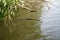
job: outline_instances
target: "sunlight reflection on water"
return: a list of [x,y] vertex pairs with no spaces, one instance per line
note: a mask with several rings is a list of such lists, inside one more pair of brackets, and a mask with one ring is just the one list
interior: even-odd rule
[[45,12],[47,11],[44,11],[41,18],[42,20],[43,21],[41,26],[42,26],[43,33],[46,35],[47,35],[47,40],[60,40],[60,2],[58,1],[53,0],[55,1],[54,5],[56,5],[56,7],[52,6],[51,5],[51,9],[48,10],[50,11]]

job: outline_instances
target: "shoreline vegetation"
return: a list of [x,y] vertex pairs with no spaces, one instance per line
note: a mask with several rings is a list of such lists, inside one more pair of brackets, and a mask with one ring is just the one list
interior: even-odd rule
[[[15,15],[17,12],[18,14],[18,12],[20,8],[25,9],[31,12],[37,12],[37,11],[42,9],[44,7],[45,3],[49,2],[45,0],[0,0],[0,21],[4,20],[5,17],[9,17],[7,18],[11,19],[11,17]],[[47,3],[47,5],[48,5],[48,4]],[[48,6],[48,8],[49,8],[49,7]]]
[[43,4],[45,0],[0,0],[0,12],[1,16],[0,14],[0,20],[1,20],[8,15],[10,16],[8,16],[11,20],[11,16],[9,15],[13,15],[18,12],[19,7],[24,8],[22,9],[26,9],[32,12],[35,12],[40,9],[40,7],[44,6],[41,4]]
[[[41,31],[40,27],[41,23],[40,19],[37,18],[40,18],[41,13],[40,15],[41,11],[41,10],[44,6],[45,1],[46,2],[45,0],[0,0],[0,40],[38,40],[36,39],[40,40],[41,37],[42,39]],[[16,20],[17,19],[19,20]],[[39,22],[40,22],[40,23],[39,24]]]

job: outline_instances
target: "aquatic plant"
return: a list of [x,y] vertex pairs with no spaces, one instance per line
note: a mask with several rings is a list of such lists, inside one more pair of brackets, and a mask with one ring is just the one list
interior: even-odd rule
[[[0,0],[0,21],[2,21],[4,17],[9,17],[7,18],[11,19],[11,16],[15,14],[14,13],[16,12],[16,6],[17,8],[16,4],[18,0],[17,1],[15,0]],[[14,7],[15,9],[12,8]],[[15,4],[15,2],[16,2],[16,3]],[[13,6],[13,5],[14,5],[15,6]]]
[[[36,12],[37,10],[40,10],[40,8],[42,8],[43,4],[45,2],[45,0],[0,0],[0,40],[35,40],[41,37],[41,35],[40,34],[41,32],[40,32],[40,28],[39,27],[40,25],[39,22],[36,22],[36,19],[31,19],[33,16],[34,13],[36,15],[37,13],[36,14],[34,12]],[[32,17],[30,16],[30,18],[29,19],[20,18],[20,15],[19,16],[20,19],[18,21],[16,17],[16,21],[15,18],[13,19],[13,17],[15,17],[16,16],[17,17],[18,15],[16,16],[16,14],[22,14],[25,15],[25,16],[22,16],[22,17],[25,17],[26,16],[25,14],[27,14],[27,11],[28,11],[28,13],[30,13],[31,14],[31,12],[33,12],[32,14]],[[3,23],[1,23],[2,21],[5,21]],[[21,12],[21,9],[22,9],[22,12]],[[37,21],[40,21],[40,20],[37,20]],[[34,17],[36,18],[35,16]],[[37,7],[37,6],[39,6]],[[30,11],[32,11],[30,12]],[[22,19],[20,20],[20,19]],[[11,21],[11,20],[13,20]],[[7,22],[5,23],[5,22]],[[20,9],[21,8],[21,9]],[[26,10],[25,9],[26,9]],[[19,12],[20,12],[20,13]],[[26,12],[26,13],[25,13]],[[24,13],[25,13],[25,14]],[[28,15],[29,16],[29,15]],[[38,24],[37,24],[38,23]],[[40,39],[39,40],[40,40]]]
[[[7,16],[10,20],[12,15],[13,16],[16,12],[17,12],[19,7],[25,8],[26,9],[30,11],[35,11],[39,9],[42,5],[42,2],[43,4],[45,0],[0,0],[0,21],[2,21],[4,17],[6,17]],[[38,7],[37,8],[37,6],[38,6]]]

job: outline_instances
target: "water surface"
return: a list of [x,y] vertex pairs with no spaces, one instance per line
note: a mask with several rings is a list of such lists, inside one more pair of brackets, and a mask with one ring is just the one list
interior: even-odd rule
[[41,16],[42,21],[43,21],[41,25],[42,29],[44,35],[46,35],[47,40],[60,40],[60,1],[58,0],[53,0],[52,4],[56,5],[54,6],[50,5],[49,4],[50,8],[49,10],[44,10],[43,14],[42,12],[42,18]]

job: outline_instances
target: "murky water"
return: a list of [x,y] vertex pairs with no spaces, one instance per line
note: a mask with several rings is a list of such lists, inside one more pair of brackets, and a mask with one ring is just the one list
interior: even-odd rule
[[42,29],[44,35],[46,35],[46,39],[49,40],[60,40],[60,0],[53,0],[52,4],[56,5],[54,6],[52,6],[50,5],[51,8],[47,11],[45,10],[42,14],[42,18],[41,16],[42,21],[43,21],[41,25]]
[[28,10],[24,9],[23,9],[19,7],[20,8],[18,12],[20,13],[16,14],[14,15],[16,16],[12,17],[12,20],[9,20],[7,17],[8,20],[5,21],[4,19],[4,22],[0,24],[0,40],[38,40],[42,39],[41,31],[40,24],[40,22],[41,24],[40,19],[37,18],[41,18],[40,17],[39,13],[40,15],[40,11],[36,12],[32,12]]
[[[53,3],[55,6],[54,6],[51,4],[51,5],[49,5],[51,8],[49,10],[43,10],[44,12],[43,12],[40,14],[40,12],[32,12],[25,9],[22,9],[20,8],[19,12],[21,12],[19,14],[16,14],[16,16],[15,17],[13,17],[12,21],[11,20],[8,21],[8,19],[6,23],[2,23],[0,24],[0,40],[60,40],[60,1],[54,0],[54,2]],[[34,19],[34,20],[31,20],[31,19]],[[40,20],[39,22],[38,20]],[[55,6],[57,6],[55,7]],[[39,19],[39,18],[41,18]],[[41,22],[41,21],[43,21]],[[24,10],[24,11],[23,11]],[[39,14],[40,14],[40,15]],[[42,14],[42,15],[41,15]],[[40,19],[41,19],[41,20]],[[5,24],[5,25],[4,25]]]

